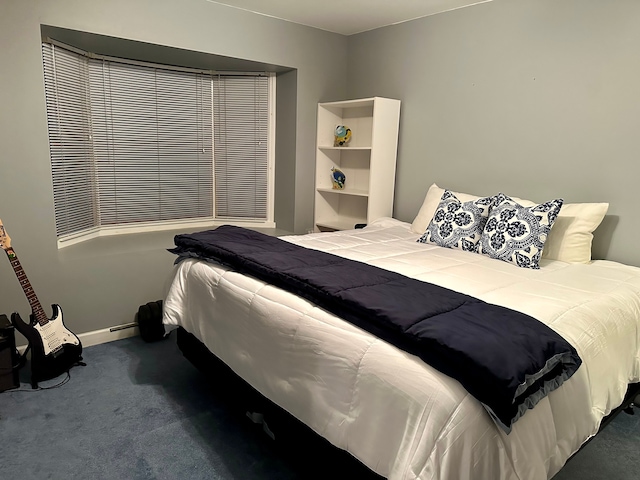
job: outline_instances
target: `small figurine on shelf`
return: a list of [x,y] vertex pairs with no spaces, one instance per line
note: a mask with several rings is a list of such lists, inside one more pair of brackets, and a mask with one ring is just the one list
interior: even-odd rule
[[346,178],[345,174],[339,169],[335,167],[334,166],[331,170],[331,174],[333,185],[333,189],[344,189]]
[[349,141],[350,141],[351,137],[351,129],[343,125],[336,126],[334,136],[335,136],[334,145],[336,147],[346,146]]

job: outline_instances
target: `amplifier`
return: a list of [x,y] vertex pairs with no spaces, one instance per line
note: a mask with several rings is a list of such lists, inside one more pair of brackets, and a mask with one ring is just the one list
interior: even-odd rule
[[14,329],[6,315],[0,314],[0,392],[19,387],[19,359],[16,349]]

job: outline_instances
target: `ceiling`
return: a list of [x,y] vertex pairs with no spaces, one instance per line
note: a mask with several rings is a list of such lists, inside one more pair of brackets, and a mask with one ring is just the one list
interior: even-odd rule
[[260,14],[345,35],[350,35],[374,29],[472,5],[488,2],[493,0],[306,0],[205,0],[213,3],[217,3]]

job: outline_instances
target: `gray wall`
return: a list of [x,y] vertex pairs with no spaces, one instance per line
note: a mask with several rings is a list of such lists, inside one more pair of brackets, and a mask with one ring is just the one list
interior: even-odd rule
[[[7,227],[23,265],[43,304],[60,303],[68,326],[78,334],[130,322],[139,304],[161,298],[173,258],[164,249],[171,246],[173,232],[101,238],[61,250],[56,248],[40,47],[41,24],[195,51],[290,67],[296,70],[282,75],[278,93],[286,96],[282,118],[295,133],[292,138],[279,129],[276,147],[283,162],[275,180],[282,191],[276,200],[278,227],[303,233],[312,226],[316,102],[378,95],[402,99],[402,107],[395,208],[395,217],[412,221],[430,184],[434,181],[447,188],[481,194],[500,192],[541,201],[561,195],[569,202],[610,201],[609,216],[596,234],[595,255],[640,266],[633,240],[640,232],[640,224],[635,213],[636,180],[639,176],[640,84],[640,2],[633,0],[499,0],[349,37],[345,37],[230,8],[202,0],[112,0],[108,2],[61,0],[0,1],[0,216]],[[7,261],[0,268],[0,313],[29,312],[28,304]]]
[[[284,74],[283,85],[296,88],[295,92],[287,91],[287,102],[297,102],[294,112],[288,111],[286,121],[295,133],[287,138],[289,145],[278,149],[286,158],[286,174],[278,177],[279,187],[287,190],[279,198],[277,215],[289,230],[305,232],[312,226],[316,106],[318,101],[343,98],[346,91],[346,37],[223,6],[203,0],[111,0],[107,2],[94,0],[24,0],[0,2],[0,202],[0,215],[12,239],[21,262],[45,308],[51,303],[60,303],[68,328],[79,334],[132,321],[139,305],[162,297],[173,259],[164,249],[172,246],[172,233],[132,235],[97,239],[58,251],[56,244],[41,55],[41,25],[45,25],[289,67],[296,69],[295,74]],[[0,313],[20,311],[24,318],[28,313],[29,307],[7,260],[0,263]]]
[[640,3],[636,0],[498,0],[349,37],[348,97],[386,96],[402,99],[399,152],[394,216],[411,222],[418,210],[432,181],[445,188],[479,194],[505,193],[541,202],[559,196],[570,202],[610,202],[609,215],[595,234],[594,255],[640,266],[640,258],[635,241],[640,235],[637,193],[640,170]]

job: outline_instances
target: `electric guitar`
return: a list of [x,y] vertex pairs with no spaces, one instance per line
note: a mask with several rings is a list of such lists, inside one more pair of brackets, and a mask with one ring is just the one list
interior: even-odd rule
[[24,322],[17,312],[11,315],[11,321],[15,328],[28,340],[31,353],[32,387],[37,389],[37,381],[46,380],[59,376],[81,361],[82,346],[79,338],[64,326],[62,311],[59,305],[52,304],[53,318],[48,318],[41,305],[22,267],[14,250],[11,246],[11,241],[0,219],[0,246],[6,253],[32,310],[29,323]]

